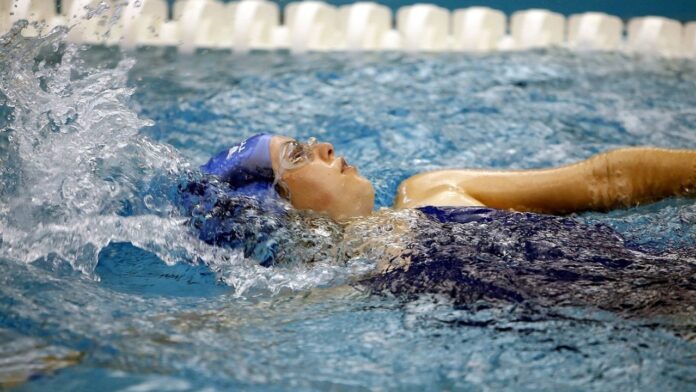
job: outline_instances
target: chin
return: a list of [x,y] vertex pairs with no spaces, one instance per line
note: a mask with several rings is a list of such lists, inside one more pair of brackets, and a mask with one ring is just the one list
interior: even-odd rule
[[346,199],[344,194],[342,206],[335,209],[338,213],[330,214],[339,219],[346,219],[363,216],[367,216],[371,214],[374,206],[374,194],[370,188],[370,192],[366,192],[354,193]]
[[359,206],[356,211],[358,216],[366,216],[371,214],[374,208],[374,191],[370,184],[369,190],[364,194],[360,197],[356,199]]

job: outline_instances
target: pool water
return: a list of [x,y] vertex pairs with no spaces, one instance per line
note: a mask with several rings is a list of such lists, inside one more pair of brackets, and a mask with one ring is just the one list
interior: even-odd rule
[[[398,182],[417,172],[445,167],[498,168],[535,168],[568,163],[614,147],[644,145],[696,149],[696,62],[606,53],[576,53],[558,49],[484,55],[326,54],[291,55],[281,52],[239,54],[204,50],[193,56],[178,55],[174,49],[149,48],[126,54],[107,48],[78,48],[64,44],[61,33],[43,39],[3,38],[0,77],[2,100],[0,204],[0,383],[19,379],[18,390],[389,390],[687,390],[696,384],[696,309],[686,309],[678,316],[632,317],[581,307],[553,309],[553,313],[530,313],[514,305],[457,307],[446,296],[424,295],[408,299],[368,294],[349,285],[373,265],[371,260],[264,268],[234,250],[217,248],[199,241],[172,203],[172,191],[185,175],[220,150],[256,132],[268,132],[329,141],[376,186],[378,208],[390,206]],[[611,212],[581,214],[573,218],[586,223],[604,223],[619,232],[628,243],[679,256],[682,263],[696,263],[696,205],[692,199],[672,198],[653,204]]]

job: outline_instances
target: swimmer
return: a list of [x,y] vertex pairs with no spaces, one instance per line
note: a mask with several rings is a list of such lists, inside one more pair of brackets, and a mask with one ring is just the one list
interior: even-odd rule
[[636,205],[675,195],[692,195],[696,180],[696,150],[675,150],[651,148],[621,149],[604,153],[578,163],[551,169],[512,171],[452,169],[421,173],[400,183],[393,208],[373,212],[374,190],[369,181],[334,151],[333,145],[312,139],[303,143],[288,137],[260,134],[219,153],[200,169],[208,177],[188,183],[182,190],[192,225],[203,241],[219,246],[244,250],[244,255],[267,267],[297,262],[307,263],[328,259],[338,264],[355,259],[374,260],[376,267],[353,284],[370,293],[387,293],[408,298],[425,292],[447,296],[460,306],[476,306],[479,302],[536,306],[546,309],[557,306],[587,306],[634,316],[690,314],[696,306],[696,281],[690,278],[696,273],[696,250],[692,245],[668,250],[650,249],[627,242],[608,226],[585,224],[575,219],[551,215]]
[[[696,150],[677,150],[653,148],[626,148],[603,153],[577,163],[550,169],[503,171],[456,169],[440,170],[419,174],[405,180],[398,186],[394,209],[415,208],[428,206],[441,207],[486,207],[523,212],[562,214],[592,210],[605,211],[613,208],[634,206],[677,195],[693,195],[696,184]],[[307,142],[300,142],[289,137],[261,134],[250,138],[240,144],[222,152],[201,168],[206,173],[216,175],[237,187],[246,187],[250,184],[268,183],[298,210],[309,210],[327,215],[338,221],[371,214],[374,206],[374,190],[370,182],[342,157],[338,156],[330,143],[317,142],[313,137]]]

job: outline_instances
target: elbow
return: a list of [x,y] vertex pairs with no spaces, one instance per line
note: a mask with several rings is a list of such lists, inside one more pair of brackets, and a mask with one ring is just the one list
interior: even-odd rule
[[635,178],[640,175],[640,172],[632,169],[630,165],[626,165],[624,154],[626,150],[616,150],[601,154],[589,160],[590,171],[587,187],[589,198],[589,209],[596,210],[607,210],[619,206],[625,207],[635,203],[637,191]]

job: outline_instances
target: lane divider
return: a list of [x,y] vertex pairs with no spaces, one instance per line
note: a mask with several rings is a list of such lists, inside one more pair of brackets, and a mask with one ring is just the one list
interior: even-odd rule
[[316,0],[293,2],[287,5],[282,13],[277,4],[267,0],[242,0],[225,4],[217,0],[177,0],[173,5],[172,19],[168,20],[168,6],[166,0],[62,0],[62,12],[58,14],[53,0],[0,0],[0,33],[7,32],[15,21],[25,19],[33,23],[22,34],[35,35],[59,25],[72,27],[67,39],[74,42],[91,44],[118,45],[125,49],[147,46],[178,46],[180,51],[190,53],[199,48],[222,48],[237,51],[287,49],[294,53],[310,51],[370,51],[393,50],[428,52],[456,51],[461,52],[483,52],[561,46],[579,50],[607,50],[654,54],[672,57],[696,57],[696,21],[683,25],[678,21],[656,16],[636,17],[625,23],[619,17],[594,12],[572,15],[568,18],[548,10],[534,9],[514,12],[509,19],[500,11],[485,7],[472,7],[450,11],[432,4],[416,4],[400,8],[394,16],[388,7],[372,2],[359,2],[338,7]]
[[601,13],[593,13],[576,14],[570,17],[568,21],[568,33],[567,42],[570,47],[579,49],[594,50],[615,50],[620,49],[622,43],[623,25],[622,21],[617,17]]
[[628,47],[630,51],[639,52],[656,52],[668,56],[677,56],[682,53],[683,25],[677,21],[660,17],[650,16],[648,17],[632,19],[628,25]]
[[457,51],[472,52],[485,52],[495,50],[499,47],[499,44],[506,34],[506,18],[505,14],[499,11],[484,7],[471,7],[471,8],[456,10],[452,16],[452,45],[450,49]]

